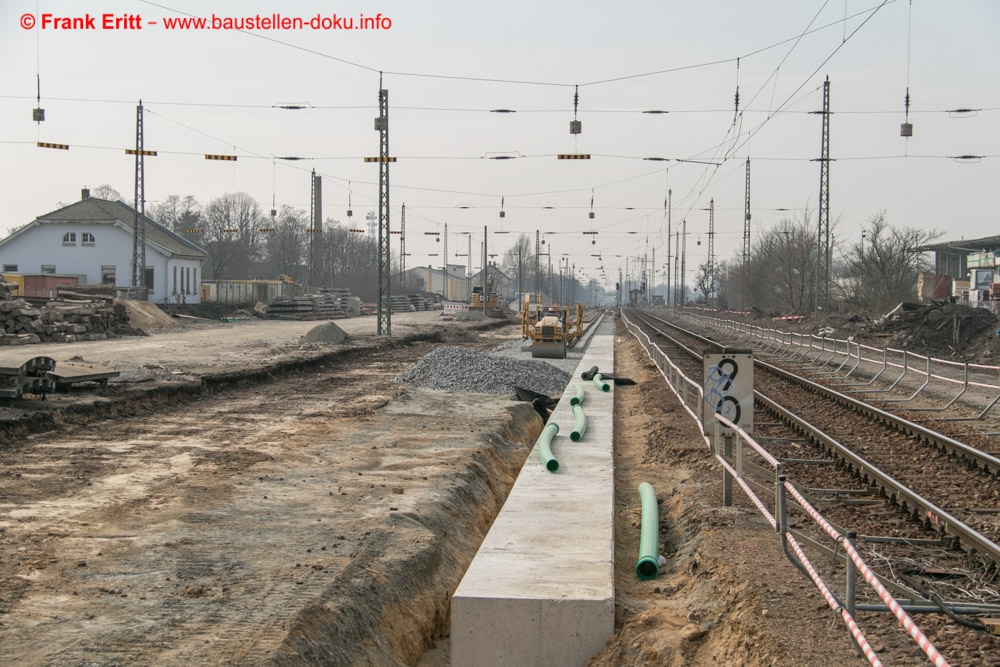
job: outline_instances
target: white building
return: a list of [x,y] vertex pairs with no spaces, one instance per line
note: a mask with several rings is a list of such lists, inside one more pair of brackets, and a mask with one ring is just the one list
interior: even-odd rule
[[[117,287],[125,288],[131,286],[131,275],[135,210],[124,203],[91,198],[85,188],[81,200],[35,219],[0,241],[0,267],[4,273],[77,275],[84,284],[112,283]],[[202,268],[208,254],[197,246],[145,216],[145,275],[149,301],[161,303],[198,303]]]

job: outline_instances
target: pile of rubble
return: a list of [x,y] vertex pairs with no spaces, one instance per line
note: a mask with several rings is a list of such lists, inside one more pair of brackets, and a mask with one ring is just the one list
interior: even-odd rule
[[12,293],[18,286],[12,283],[0,282],[0,345],[18,345],[51,342],[71,342],[81,340],[100,340],[108,338],[115,322],[111,299],[96,297],[85,300],[55,300],[38,307],[33,306],[24,299],[12,297]]
[[999,362],[1000,342],[1000,321],[989,310],[958,304],[937,304],[931,305],[902,304],[876,322],[874,326],[857,338],[896,349],[903,349],[936,357],[982,363]]

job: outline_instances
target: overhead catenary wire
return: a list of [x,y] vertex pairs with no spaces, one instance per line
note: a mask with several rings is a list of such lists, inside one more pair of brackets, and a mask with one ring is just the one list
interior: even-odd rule
[[[336,62],[380,75],[391,76],[408,77],[518,85],[560,87],[588,87],[654,76],[731,63],[738,57],[745,59],[755,56],[794,40],[798,41],[804,36],[846,23],[848,16],[800,34],[798,37],[788,38],[745,54],[694,64],[636,73],[578,83],[479,76],[473,76],[426,72],[395,71],[382,67],[375,67],[318,51],[251,31],[238,29],[233,31]],[[198,16],[151,0],[139,0],[139,2],[171,12],[193,18],[199,18]],[[853,14],[850,19],[875,10],[869,8]],[[898,0],[885,0],[879,8],[887,2],[894,2]]]
[[[645,177],[653,174],[667,172],[663,169],[658,170],[632,176],[621,180],[590,187],[586,186],[582,186],[571,191],[580,191],[580,190],[609,187],[618,183],[626,181]],[[420,156],[403,156],[407,159],[436,160],[464,160],[483,159],[482,157],[470,156],[444,156],[422,155]],[[288,156],[276,159],[295,160],[315,159],[332,160],[342,160],[357,159],[349,156],[323,156],[317,157]],[[471,194],[475,196],[493,196],[493,193],[464,193],[460,191],[441,188],[412,188],[427,191],[460,194]],[[869,160],[884,159],[893,159],[900,156],[860,156],[853,158],[837,158],[844,160],[854,159],[858,160],[871,159]],[[643,113],[642,111],[634,110],[589,110],[590,113]],[[770,158],[764,157],[759,159],[768,160],[780,160],[785,161],[806,160],[810,158],[783,157],[776,156]],[[705,180],[704,187],[700,188],[699,193],[704,192],[713,183],[719,181],[715,176],[711,175]],[[633,160],[638,159],[649,159],[638,156],[618,155],[603,155],[602,157]],[[252,157],[264,159],[269,159],[273,162],[276,156],[267,156],[257,153],[251,151],[247,151]],[[922,156],[929,158],[935,158],[960,159],[969,157],[971,156]],[[737,102],[737,113],[742,119],[742,114],[754,112],[752,110],[745,108],[741,111],[739,109],[739,102]],[[441,110],[444,108],[426,107],[412,107],[416,110]],[[526,196],[536,196],[536,193],[523,193],[519,194],[515,193],[511,197]],[[736,137],[742,137],[743,134],[738,127],[734,132]],[[343,180],[342,177],[329,174],[324,174],[330,178]],[[847,17],[845,8],[845,18],[844,22],[845,32],[845,42],[847,41],[846,28],[846,23]],[[807,113],[805,112],[797,112],[793,110],[780,110],[784,113]],[[588,82],[590,83],[578,84],[580,86],[593,85],[600,82]],[[770,116],[773,110],[769,109],[767,112],[761,111],[759,113],[766,113]],[[521,157],[537,158],[542,156],[529,155]],[[217,140],[222,141],[228,145],[232,144],[216,137],[212,137]],[[364,109],[372,108],[369,106],[360,106],[355,108]],[[560,111],[555,109],[551,110],[540,110],[537,112]],[[891,113],[887,111],[885,112],[867,112],[870,113]],[[705,170],[711,174],[715,173],[710,169]],[[737,57],[737,70],[739,70],[739,60]],[[672,111],[676,113],[684,112],[684,110]],[[795,40],[801,40],[800,34]],[[752,134],[747,134],[748,141]],[[739,90],[739,86],[737,82],[737,94]],[[295,169],[294,165],[282,165],[285,166],[291,166]],[[273,108],[274,105],[266,105]],[[191,155],[197,155],[197,153],[191,153]],[[717,165],[715,171],[719,171]],[[357,181],[361,184],[365,181]],[[480,112],[486,111],[484,110],[477,110]],[[408,187],[404,185],[398,187]],[[456,109],[456,111],[465,111],[461,110]],[[847,112],[837,112],[840,113],[849,113]],[[574,116],[577,113],[575,109]],[[623,79],[614,79],[617,80],[625,80]],[[733,112],[730,108],[729,112]],[[181,122],[177,124],[183,125]],[[366,185],[374,185],[370,183]],[[207,134],[205,136],[212,136]],[[673,167],[677,165],[670,165]],[[856,16],[862,13],[854,15]]]

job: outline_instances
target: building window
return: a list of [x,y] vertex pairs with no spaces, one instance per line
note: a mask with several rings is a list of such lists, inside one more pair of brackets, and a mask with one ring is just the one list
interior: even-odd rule
[[16,273],[18,270],[18,264],[3,264],[3,272],[9,272]]
[[101,284],[110,284],[114,285],[116,282],[116,267],[113,265],[103,265],[101,268]]
[[82,232],[81,238],[81,242],[82,246],[95,246],[95,237],[92,233],[88,232]]
[[68,232],[63,235],[62,245],[67,246],[75,246],[76,242],[76,232]]
[[40,272],[43,274],[56,274],[56,265],[41,265]]
[[191,294],[191,280],[190,271],[191,271],[190,267],[185,267],[184,272],[185,270],[185,294]]
[[145,279],[144,284],[150,294],[154,292],[153,286],[154,282],[154,271],[153,267],[145,267]]
[[178,267],[174,266],[173,269],[173,283],[172,281],[173,288],[172,292],[177,295],[178,291]]

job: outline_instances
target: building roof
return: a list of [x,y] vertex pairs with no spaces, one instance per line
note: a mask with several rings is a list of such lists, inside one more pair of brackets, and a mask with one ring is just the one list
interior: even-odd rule
[[[132,233],[134,226],[136,212],[134,208],[120,201],[114,202],[92,197],[88,197],[41,216],[3,240],[0,244],[23,233],[38,224],[68,222],[117,223]],[[147,216],[143,215],[146,225],[146,242],[162,249],[170,255],[203,260],[208,256],[206,251],[156,222]]]
[[928,244],[920,247],[919,250],[938,252],[961,252],[974,253],[1000,249],[1000,236],[990,236],[977,239],[963,239],[932,244]]

